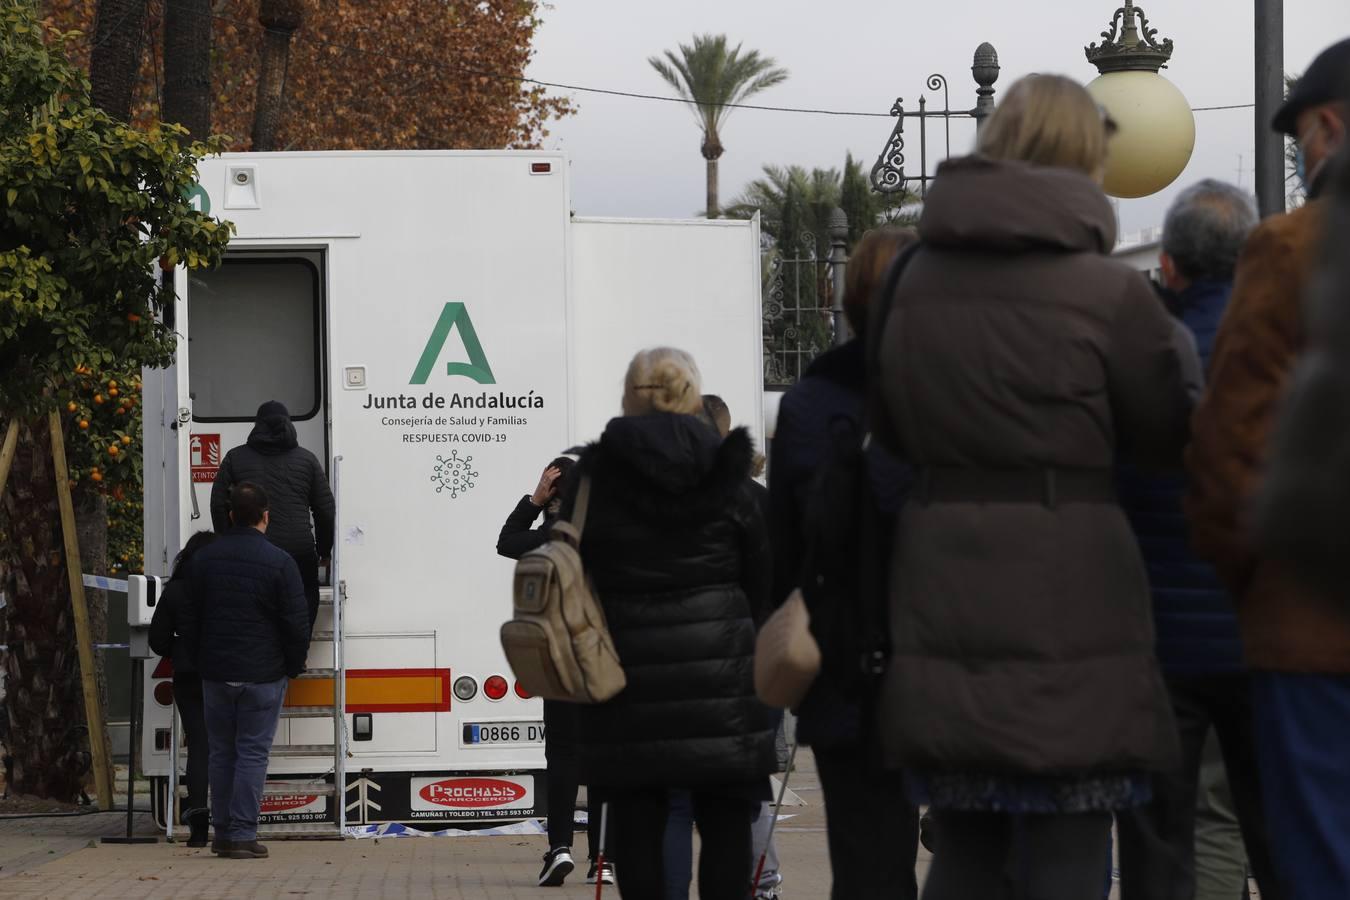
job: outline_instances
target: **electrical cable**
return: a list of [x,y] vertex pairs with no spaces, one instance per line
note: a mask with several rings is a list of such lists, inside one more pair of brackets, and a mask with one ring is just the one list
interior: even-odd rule
[[[622,98],[696,106],[696,101],[684,98],[550,81],[519,75],[479,69],[427,59],[418,59],[401,56],[381,49],[369,49],[308,36],[302,29],[294,35],[294,40],[351,53],[382,58],[390,61],[427,67],[455,73],[569,91]],[[839,117],[878,118],[895,118],[888,112],[843,110],[742,103],[725,103],[717,106],[727,109],[744,109],[771,112]],[[237,25],[262,28],[260,23],[213,12],[204,12],[179,5],[170,0],[163,5],[194,15],[205,16]],[[1220,106],[1196,107],[1192,111],[1199,112],[1253,108],[1255,103]],[[372,36],[377,34],[369,29],[356,28],[354,33]]]

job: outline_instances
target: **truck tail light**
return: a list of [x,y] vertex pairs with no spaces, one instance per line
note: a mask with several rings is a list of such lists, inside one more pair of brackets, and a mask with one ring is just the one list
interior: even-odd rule
[[498,701],[504,698],[509,690],[509,685],[506,679],[499,675],[493,675],[486,679],[483,686],[484,695],[490,700]]
[[476,681],[470,676],[464,675],[456,679],[452,689],[456,698],[462,702],[466,702],[471,700],[478,694],[478,686]]

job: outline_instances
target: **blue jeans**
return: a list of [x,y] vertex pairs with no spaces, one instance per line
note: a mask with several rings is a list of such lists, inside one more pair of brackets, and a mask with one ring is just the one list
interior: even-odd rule
[[288,679],[282,678],[274,682],[242,684],[236,687],[223,682],[202,680],[205,716],[210,748],[209,775],[212,819],[217,839],[241,842],[256,840],[258,819],[270,755]]
[[1350,767],[1346,761],[1346,749],[1350,744],[1350,676],[1257,672],[1252,675],[1254,728],[1268,834],[1278,875],[1290,900],[1321,900],[1350,897],[1350,783]]

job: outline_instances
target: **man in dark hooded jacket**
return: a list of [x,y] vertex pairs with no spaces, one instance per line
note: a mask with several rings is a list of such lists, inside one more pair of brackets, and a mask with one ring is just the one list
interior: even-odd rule
[[312,628],[319,605],[319,567],[331,557],[334,537],[335,504],[323,466],[312,452],[299,446],[296,431],[285,405],[277,401],[267,401],[258,408],[253,429],[245,445],[230,449],[219,468],[212,489],[210,505],[214,531],[219,534],[229,530],[230,491],[234,484],[249,482],[261,485],[270,499],[271,522],[266,538],[294,558],[301,574]]

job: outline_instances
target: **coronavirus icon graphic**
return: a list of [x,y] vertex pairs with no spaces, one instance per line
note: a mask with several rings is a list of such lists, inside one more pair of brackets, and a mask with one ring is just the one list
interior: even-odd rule
[[436,493],[448,493],[453,500],[474,487],[479,473],[474,469],[472,456],[459,457],[458,450],[454,450],[447,456],[438,455],[430,480],[435,486]]

